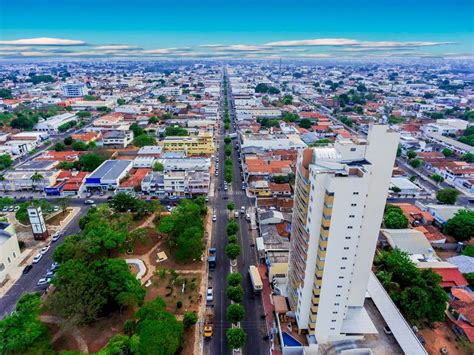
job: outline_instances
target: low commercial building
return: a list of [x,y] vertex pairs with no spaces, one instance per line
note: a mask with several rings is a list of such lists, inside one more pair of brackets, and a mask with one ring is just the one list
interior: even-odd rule
[[16,233],[13,225],[4,222],[0,222],[0,286],[4,284],[8,279],[12,277],[12,273],[14,273],[19,264],[20,260],[20,250]]
[[392,195],[402,198],[416,197],[420,193],[421,189],[420,187],[413,183],[408,179],[404,177],[392,177],[390,183],[390,188]]
[[103,163],[86,178],[85,186],[87,190],[115,190],[119,185],[121,179],[125,177],[132,167],[134,161],[128,160],[108,160]]
[[[46,187],[50,186],[55,183],[57,177],[60,171],[8,171],[4,176],[5,180],[1,182],[2,189],[6,191],[36,190],[42,191]],[[39,174],[35,176],[36,172]]]
[[85,189],[85,179],[88,174],[87,172],[69,171],[61,171],[57,177],[55,184],[44,189],[46,195],[51,196],[76,196],[81,194]]
[[193,137],[185,136],[183,137],[179,136],[175,136],[165,137],[161,142],[164,150],[168,152],[185,151],[187,155],[208,155],[213,154],[214,150],[214,146],[213,142],[212,135],[208,133],[204,133],[197,136],[191,136]]
[[88,94],[88,90],[85,84],[81,83],[67,83],[62,86],[63,96],[67,97],[68,98],[74,98],[81,97]]
[[71,104],[73,110],[83,110],[87,111],[96,110],[101,107],[113,108],[114,104],[114,102],[110,101],[77,101]]
[[60,133],[60,127],[69,123],[77,120],[76,114],[72,113],[65,113],[63,114],[57,115],[49,118],[43,121],[39,122],[34,126],[34,130],[38,131],[47,132],[50,134],[56,134]]
[[107,148],[126,148],[133,140],[134,136],[132,131],[109,131],[102,134],[102,139],[98,142],[102,147]]

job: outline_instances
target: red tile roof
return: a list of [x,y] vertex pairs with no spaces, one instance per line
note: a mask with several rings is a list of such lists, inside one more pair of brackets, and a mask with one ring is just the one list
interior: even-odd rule
[[457,267],[455,268],[432,268],[433,272],[434,272],[442,277],[441,287],[460,287],[467,286],[468,283],[461,273]]
[[141,185],[141,183],[145,177],[152,169],[148,168],[140,168],[142,169],[131,170],[129,174],[130,174],[130,177],[126,180],[120,183],[120,187],[124,188],[131,187],[137,187]]
[[64,151],[60,152],[52,151],[44,151],[43,154],[33,160],[43,161],[44,160],[52,160],[62,162],[72,162],[77,161],[82,152],[70,151]]

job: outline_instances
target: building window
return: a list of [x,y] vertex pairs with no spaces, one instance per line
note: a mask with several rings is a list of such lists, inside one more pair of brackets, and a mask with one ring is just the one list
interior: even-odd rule
[[340,267],[341,270],[345,270],[347,268],[345,267]]
[[348,229],[353,229],[353,226],[347,226]]
[[349,247],[344,247],[344,250],[349,250]]
[[359,192],[353,192],[353,195],[359,195]]
[[336,320],[331,320],[331,322],[336,322]]
[[351,239],[351,237],[349,236],[344,238],[347,240]]
[[342,257],[342,260],[347,260],[347,257]]
[[339,306],[341,304],[337,303],[334,303],[334,306]]
[[13,257],[16,258],[16,254],[17,253],[13,252]]
[[350,151],[356,151],[356,148],[351,148]]
[[337,288],[342,288],[342,285],[337,285]]
[[9,257],[7,258],[9,265],[11,262],[11,258]]
[[344,276],[339,276],[339,279],[344,279]]
[[354,207],[358,205],[356,203],[352,203],[351,206],[352,207]]
[[349,215],[349,218],[354,218],[356,216],[354,215]]
[[5,268],[5,267],[4,263],[0,263],[0,272],[4,270]]

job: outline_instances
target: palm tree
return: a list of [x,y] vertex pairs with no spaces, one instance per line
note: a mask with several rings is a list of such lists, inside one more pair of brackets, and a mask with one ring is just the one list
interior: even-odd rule
[[36,187],[36,183],[42,181],[44,178],[45,177],[38,172],[35,172],[31,177],[30,179],[32,180],[32,187],[34,191]]

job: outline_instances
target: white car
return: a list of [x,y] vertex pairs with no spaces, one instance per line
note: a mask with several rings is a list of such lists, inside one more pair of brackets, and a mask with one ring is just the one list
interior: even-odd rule
[[206,301],[208,302],[212,302],[213,300],[213,289],[212,287],[208,287],[207,292]]
[[228,190],[228,186],[226,185],[224,185],[224,190],[227,191]]
[[61,235],[61,233],[60,232],[56,232],[52,237],[51,241],[54,242],[55,242],[60,239]]
[[215,222],[217,221],[217,216],[214,214],[212,218],[212,221]]
[[43,255],[44,254],[39,253],[41,254],[37,254],[33,259],[32,263],[35,264],[37,263],[42,259]]
[[237,212],[234,212],[234,214],[235,218],[239,218],[239,212],[235,211]]
[[40,252],[42,255],[46,254],[49,250],[50,249],[50,245],[46,245],[48,246],[43,247]]
[[91,205],[95,203],[93,200],[86,200],[85,199],[84,204],[88,205]]
[[43,278],[39,279],[39,280],[37,284],[39,286],[45,285],[50,283],[51,282],[51,278],[50,277],[47,277]]

